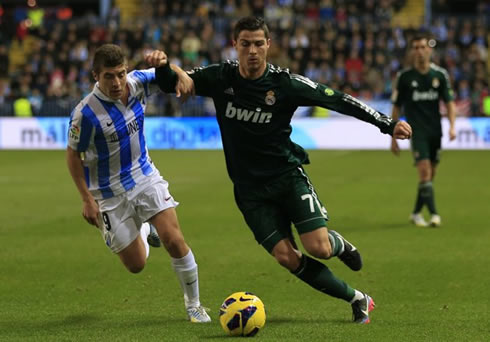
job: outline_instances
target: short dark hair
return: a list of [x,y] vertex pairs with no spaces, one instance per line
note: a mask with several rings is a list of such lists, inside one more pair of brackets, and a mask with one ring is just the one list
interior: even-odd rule
[[269,30],[263,18],[259,17],[252,16],[248,16],[240,19],[234,26],[233,37],[236,41],[240,33],[240,32],[245,30],[252,31],[263,30],[266,39],[269,39]]
[[416,32],[412,38],[411,37],[410,43],[410,47],[413,47],[414,42],[426,39],[428,43],[430,39],[433,39],[429,32],[418,32],[417,34]]
[[122,64],[126,63],[126,58],[122,49],[118,45],[112,44],[105,44],[96,49],[94,56],[93,62],[92,69],[95,73],[99,73],[103,67],[115,67]]

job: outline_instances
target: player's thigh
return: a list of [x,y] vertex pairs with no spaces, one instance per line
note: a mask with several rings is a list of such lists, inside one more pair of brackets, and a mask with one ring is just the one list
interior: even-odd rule
[[141,223],[135,215],[134,209],[124,195],[122,195],[112,199],[99,201],[99,205],[102,224],[101,232],[106,245],[115,253],[120,253],[132,243],[139,235],[139,231]]
[[311,232],[322,227],[326,227],[326,223],[328,219],[327,211],[320,199],[311,181],[303,168],[299,167],[289,176],[287,187],[281,199],[290,219],[294,224],[297,230],[300,235]]
[[287,216],[284,212],[283,208],[272,200],[267,198],[260,189],[248,189],[235,186],[234,189],[235,200],[248,226],[251,230],[257,242],[261,245],[270,253],[279,241],[286,239],[292,239],[291,224]]
[[126,267],[130,272],[137,273],[141,271],[144,267],[146,263],[146,256],[147,258],[146,248],[140,234],[138,234],[136,238],[126,247],[121,251],[117,253],[121,261]]
[[177,214],[175,208],[171,207],[161,211],[149,219],[149,222],[155,226],[157,230],[158,234],[163,243],[173,241],[174,243],[178,241],[176,240],[183,241],[184,239],[180,227],[178,220]]

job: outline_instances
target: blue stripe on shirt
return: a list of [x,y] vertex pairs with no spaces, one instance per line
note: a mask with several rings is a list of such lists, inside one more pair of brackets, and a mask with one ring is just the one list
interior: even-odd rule
[[134,187],[136,184],[131,175],[132,160],[130,136],[129,137],[126,120],[124,120],[124,116],[114,103],[99,99],[112,120],[118,136],[120,149],[120,162],[121,166],[120,175],[120,180],[126,191]]
[[153,169],[148,161],[146,150],[146,144],[144,134],[144,113],[143,108],[139,101],[135,101],[131,107],[131,110],[134,112],[140,128],[139,133],[140,156],[138,160],[143,173],[146,176],[150,174]]
[[[82,117],[81,123],[80,134],[80,139],[77,150],[79,152],[83,152],[87,150],[90,142],[90,138],[92,134],[93,124],[92,124],[90,119],[84,115]],[[88,107],[88,105],[85,106]],[[82,112],[83,113],[83,109]]]
[[97,169],[98,167],[98,185],[101,192],[104,198],[108,198],[113,197],[113,193],[110,187],[110,183],[109,152],[108,146],[100,123],[92,109],[87,105],[81,109],[82,114],[87,117],[95,128],[96,132],[95,131],[94,141],[98,156]]
[[149,89],[148,87],[149,83],[153,83],[154,82],[156,78],[154,70],[136,70],[131,73],[134,78],[135,78],[141,82],[144,88],[145,92],[145,96],[148,97],[149,95]]

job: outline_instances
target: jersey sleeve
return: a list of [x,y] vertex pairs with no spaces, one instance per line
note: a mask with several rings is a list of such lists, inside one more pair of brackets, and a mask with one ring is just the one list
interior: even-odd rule
[[[190,71],[187,71],[188,75],[194,80],[195,94],[199,96],[206,96],[211,97],[216,87],[217,82],[220,78],[220,74],[221,66],[218,64],[214,64],[206,67],[197,67]],[[169,93],[174,93],[177,80],[177,75],[170,67],[168,63],[164,66],[156,69],[156,82],[162,91]]]
[[454,100],[454,93],[452,89],[448,73],[445,69],[440,73],[442,73],[441,84],[441,92],[442,98],[445,103],[447,103]]
[[156,79],[155,68],[149,68],[151,69],[140,70],[136,70],[132,71],[129,75],[137,81],[138,86],[143,90],[146,97],[147,97],[159,91],[159,88]]
[[392,134],[396,122],[385,115],[380,113],[357,99],[349,95],[339,91],[334,90],[322,84],[314,82],[308,78],[300,75],[291,74],[289,80],[289,98],[294,100],[296,106],[318,106],[333,110],[340,113],[358,118],[363,121],[368,122],[378,127],[384,133]]
[[79,106],[73,110],[70,119],[68,137],[68,146],[74,150],[80,152],[85,152],[88,148],[92,134],[93,134],[95,129],[93,125],[86,115],[82,114],[85,107],[80,108],[80,104]]
[[188,72],[189,76],[193,79],[195,87],[196,95],[202,96],[206,96],[211,97],[213,93],[216,88],[216,84],[220,84],[220,76],[222,67],[218,64],[214,64],[204,67],[197,67],[192,70]]

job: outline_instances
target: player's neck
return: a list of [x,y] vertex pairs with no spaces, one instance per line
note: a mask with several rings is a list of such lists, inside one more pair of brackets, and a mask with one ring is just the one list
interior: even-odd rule
[[248,70],[240,65],[239,68],[240,75],[245,79],[252,80],[258,79],[259,78],[265,73],[267,65],[265,62],[262,67],[261,65],[261,68],[256,70]]
[[123,95],[120,100],[121,100],[122,104],[123,103],[126,107],[128,103],[129,93],[129,87],[126,83],[125,90],[123,93]]
[[417,63],[415,64],[415,68],[418,72],[423,74],[427,73],[430,69],[430,61],[426,61],[428,62],[421,63]]

